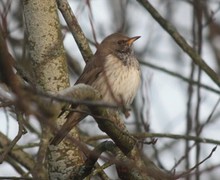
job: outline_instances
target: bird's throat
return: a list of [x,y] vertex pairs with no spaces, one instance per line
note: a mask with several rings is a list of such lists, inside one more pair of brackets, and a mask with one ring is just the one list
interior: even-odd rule
[[123,53],[119,52],[114,56],[116,56],[115,58],[122,62],[124,66],[137,66],[138,63],[135,57],[134,56],[133,52]]

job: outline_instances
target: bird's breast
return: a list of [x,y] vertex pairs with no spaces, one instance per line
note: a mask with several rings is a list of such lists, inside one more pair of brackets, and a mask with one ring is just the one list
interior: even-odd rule
[[[99,83],[93,85],[94,87],[95,88],[99,90],[103,96],[103,100],[110,103],[117,103],[121,102],[121,101],[125,103],[125,105],[130,105],[132,102],[135,96],[140,83],[140,75],[139,64],[136,58],[132,56],[130,58],[126,64],[116,57],[112,55],[108,55],[105,60],[105,62],[103,68],[103,73],[100,73],[98,79],[97,79]],[[104,81],[102,80],[100,79],[104,79]]]

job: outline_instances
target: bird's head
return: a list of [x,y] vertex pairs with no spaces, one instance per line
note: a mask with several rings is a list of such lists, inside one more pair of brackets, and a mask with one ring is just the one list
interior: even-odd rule
[[105,38],[101,43],[98,49],[98,51],[104,51],[104,53],[105,55],[110,54],[112,53],[117,55],[118,54],[131,54],[132,52],[132,46],[133,42],[140,38],[140,36],[131,37],[131,38],[119,33],[114,33]]

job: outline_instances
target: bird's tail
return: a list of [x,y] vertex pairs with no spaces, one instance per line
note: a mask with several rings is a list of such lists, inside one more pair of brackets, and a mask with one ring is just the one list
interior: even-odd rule
[[70,112],[72,113],[68,114],[66,122],[64,123],[60,130],[58,130],[58,131],[55,135],[53,139],[51,140],[50,144],[53,145],[58,145],[68,134],[71,130],[73,128],[84,118],[86,117],[86,115],[78,112]]

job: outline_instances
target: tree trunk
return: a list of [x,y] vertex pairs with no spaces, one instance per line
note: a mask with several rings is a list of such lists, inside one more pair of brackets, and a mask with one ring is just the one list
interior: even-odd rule
[[[24,16],[26,27],[26,31],[28,35],[28,43],[30,59],[32,63],[34,73],[37,87],[39,87],[48,92],[55,93],[68,87],[69,83],[65,53],[62,41],[59,19],[58,18],[56,2],[55,0],[23,0]],[[41,123],[42,130],[42,134],[36,167],[33,171],[34,178],[41,179],[61,179],[67,179],[71,171],[78,166],[83,163],[83,159],[78,147],[77,147],[72,144],[60,144],[58,147],[48,148],[49,141],[51,137],[51,131],[49,123]],[[79,136],[77,130],[73,128],[71,135],[77,140]],[[66,119],[60,117],[57,121],[59,127]],[[48,150],[48,159],[49,175],[48,173],[45,158]],[[61,155],[65,153],[65,156]],[[57,161],[58,157],[60,161]]]

